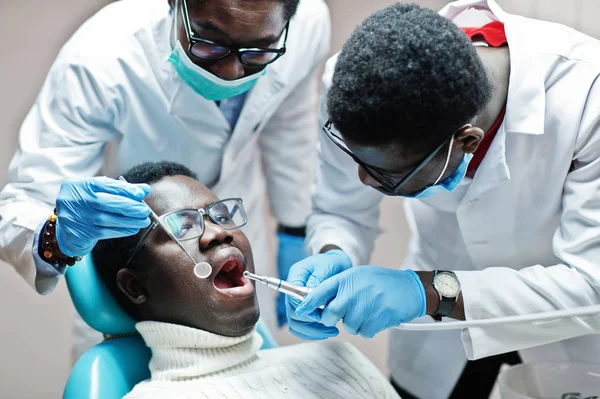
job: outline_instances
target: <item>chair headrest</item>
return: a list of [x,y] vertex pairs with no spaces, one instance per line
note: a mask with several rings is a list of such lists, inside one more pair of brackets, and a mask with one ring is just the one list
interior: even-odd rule
[[103,283],[94,266],[91,255],[87,255],[79,262],[73,266],[68,268],[66,275],[66,280],[68,289],[76,309],[86,323],[94,329],[104,334],[113,335],[135,333],[135,320],[125,313]]

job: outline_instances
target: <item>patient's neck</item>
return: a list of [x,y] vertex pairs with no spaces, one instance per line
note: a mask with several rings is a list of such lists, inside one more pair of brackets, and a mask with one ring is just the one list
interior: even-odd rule
[[185,326],[160,322],[144,321],[136,324],[137,329],[144,339],[147,345],[153,351],[150,366],[152,380],[164,380],[177,381],[219,375],[226,375],[238,373],[242,369],[249,367],[256,359],[256,354],[262,344],[262,338],[255,331],[240,337],[225,337],[201,330]]

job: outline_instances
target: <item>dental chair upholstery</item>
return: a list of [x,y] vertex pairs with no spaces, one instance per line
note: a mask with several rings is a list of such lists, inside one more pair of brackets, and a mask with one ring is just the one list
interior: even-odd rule
[[[119,399],[131,391],[136,384],[150,377],[149,364],[151,352],[139,335],[135,335],[135,321],[122,310],[102,282],[94,267],[91,256],[87,255],[81,262],[67,269],[66,278],[68,289],[76,309],[86,323],[109,338],[85,352],[72,369],[63,394],[63,399]],[[269,349],[277,346],[276,342],[264,323],[260,319],[257,328],[264,341],[262,349]]]

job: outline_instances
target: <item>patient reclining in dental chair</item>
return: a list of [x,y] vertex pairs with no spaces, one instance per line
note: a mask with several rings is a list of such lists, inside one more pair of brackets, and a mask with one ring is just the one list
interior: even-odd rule
[[381,373],[351,344],[330,341],[302,344],[259,351],[263,340],[254,329],[260,315],[253,284],[242,276],[243,270],[254,271],[252,252],[247,238],[240,228],[247,221],[241,200],[233,199],[220,201],[210,190],[197,181],[193,173],[179,164],[163,162],[144,164],[132,169],[123,176],[129,183],[149,183],[152,190],[146,201],[170,231],[198,262],[206,262],[212,266],[212,274],[204,280],[194,274],[194,263],[160,226],[153,225],[130,237],[100,241],[91,253],[99,275],[122,308],[137,321],[136,328],[152,352],[150,364],[151,378],[137,385],[126,399],[177,398],[270,398],[289,397],[316,398],[399,398]]

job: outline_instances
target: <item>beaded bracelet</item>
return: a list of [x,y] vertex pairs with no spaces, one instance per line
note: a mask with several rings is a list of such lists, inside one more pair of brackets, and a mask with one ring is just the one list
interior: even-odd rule
[[51,264],[55,265],[57,264],[62,267],[67,265],[72,267],[76,262],[81,260],[81,257],[59,257],[55,256],[54,252],[56,240],[56,231],[57,211],[55,208],[53,214],[49,217],[44,229],[42,246],[44,259]]

